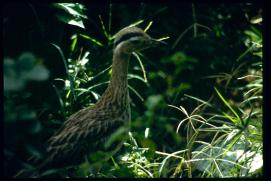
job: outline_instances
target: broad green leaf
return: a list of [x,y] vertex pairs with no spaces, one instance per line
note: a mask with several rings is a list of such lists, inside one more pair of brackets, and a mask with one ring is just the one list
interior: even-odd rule
[[79,17],[74,17],[66,15],[60,15],[58,14],[56,15],[59,20],[65,23],[76,26],[80,27],[84,29],[85,29],[85,27],[81,18]]
[[53,6],[57,8],[62,9],[71,15],[75,17],[81,17],[87,19],[87,17],[83,12],[84,9],[85,11],[85,7],[81,4],[77,3],[54,3]]

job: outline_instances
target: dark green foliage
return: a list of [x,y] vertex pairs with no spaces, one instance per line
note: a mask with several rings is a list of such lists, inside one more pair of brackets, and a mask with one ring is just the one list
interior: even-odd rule
[[[4,8],[3,30],[4,38],[4,152],[5,176],[12,177],[21,169],[36,170],[34,160],[43,158],[47,140],[71,114],[82,108],[94,105],[106,88],[111,74],[112,44],[116,32],[127,26],[137,26],[147,30],[148,34],[155,38],[165,38],[167,46],[136,53],[131,58],[128,77],[132,112],[131,129],[129,139],[118,153],[111,157],[108,153],[97,152],[87,156],[86,161],[76,167],[57,170],[48,170],[41,174],[42,177],[97,177],[102,178],[137,177],[141,178],[164,177],[257,177],[262,176],[262,33],[261,7],[255,4],[122,4],[87,4],[71,3],[29,4],[6,4]],[[108,161],[92,166],[90,160],[99,160],[106,155],[112,158]]]

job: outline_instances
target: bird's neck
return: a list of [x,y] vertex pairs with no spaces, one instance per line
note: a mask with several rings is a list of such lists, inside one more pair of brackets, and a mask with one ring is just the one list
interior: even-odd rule
[[103,104],[105,104],[111,108],[109,109],[113,109],[113,106],[122,107],[126,107],[129,99],[128,88],[128,82],[127,78],[130,55],[130,54],[123,53],[119,51],[115,50],[113,55],[112,74],[108,87],[103,95],[97,104],[98,105],[102,104],[101,108],[102,107],[106,106]]
[[112,75],[109,86],[113,89],[119,86],[121,86],[125,88],[127,88],[127,78],[129,62],[131,54],[125,53],[122,52],[118,50],[114,50],[113,58],[112,71]]

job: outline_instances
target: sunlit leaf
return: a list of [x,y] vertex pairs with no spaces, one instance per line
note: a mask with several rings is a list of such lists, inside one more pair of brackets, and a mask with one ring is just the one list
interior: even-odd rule
[[262,22],[262,16],[256,16],[254,17],[249,21],[253,24],[258,24]]
[[65,23],[76,26],[80,27],[84,29],[85,29],[85,27],[81,18],[79,17],[73,17],[66,15],[57,15],[59,14],[56,15],[59,20]]
[[80,36],[84,38],[89,40],[99,46],[103,47],[104,45],[99,41],[91,37],[86,35],[80,34]]
[[62,9],[71,15],[73,15],[75,17],[81,17],[87,19],[87,17],[83,12],[86,8],[85,9],[84,5],[77,3],[54,3],[53,6],[57,8]]
[[70,49],[72,53],[74,51],[77,44],[78,39],[77,35],[75,35],[71,37],[72,41],[71,48]]
[[145,131],[145,138],[148,138],[149,134],[149,128],[146,128]]
[[150,28],[153,23],[153,21],[150,21],[149,23],[144,30],[144,32],[147,32],[149,28]]
[[84,66],[87,62],[88,64],[89,58],[88,57],[90,53],[90,52],[87,51],[84,55],[80,61],[80,65]]
[[241,120],[239,116],[236,112],[224,98],[218,90],[219,89],[214,88],[216,92],[225,105],[227,106],[236,117],[238,120],[238,121],[242,121]]

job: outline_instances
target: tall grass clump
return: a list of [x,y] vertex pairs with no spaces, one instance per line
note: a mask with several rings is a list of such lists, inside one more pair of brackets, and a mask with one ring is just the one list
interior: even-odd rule
[[[169,105],[170,107],[178,110],[186,117],[179,122],[176,132],[186,132],[187,141],[185,150],[178,155],[182,158],[173,170],[167,170],[167,174],[181,177],[184,175],[191,177],[255,177],[262,176],[263,156],[262,152],[263,148],[262,131],[262,39],[261,34],[254,26],[251,29],[244,32],[247,36],[244,44],[249,48],[236,60],[237,68],[233,68],[231,73],[223,73],[213,76],[209,76],[209,78],[214,78],[221,83],[214,88],[214,95],[207,101],[188,95],[184,95],[192,101],[196,101],[199,105],[190,112],[182,106]],[[234,100],[234,97],[239,97],[238,101]],[[177,161],[176,157],[171,157],[171,159]],[[226,93],[232,96],[225,96]],[[241,62],[243,58],[245,62]]]

